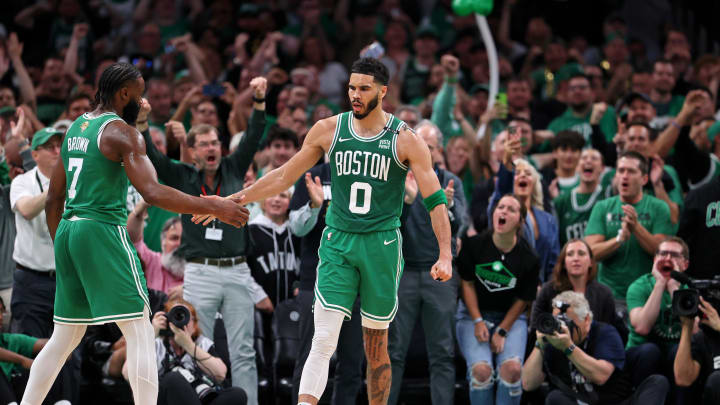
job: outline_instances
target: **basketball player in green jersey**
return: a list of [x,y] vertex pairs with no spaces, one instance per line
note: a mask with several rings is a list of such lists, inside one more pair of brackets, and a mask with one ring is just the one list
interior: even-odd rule
[[190,196],[158,183],[155,171],[145,153],[145,141],[133,126],[143,103],[149,113],[148,103],[141,98],[144,91],[144,81],[139,71],[133,65],[118,63],[107,68],[100,77],[96,99],[97,108],[75,120],[69,127],[61,148],[61,159],[52,173],[45,209],[49,231],[55,245],[57,286],[54,307],[54,329],[51,337],[32,365],[28,383],[21,404],[40,405],[63,364],[84,335],[87,325],[116,322],[126,339],[129,381],[133,391],[134,403],[140,405],[155,405],[157,401],[158,377],[155,355],[154,334],[149,318],[149,306],[146,284],[137,254],[124,227],[127,220],[125,204],[129,180],[148,203],[174,212],[219,215],[220,219],[236,226],[244,225],[248,217],[248,211],[232,200],[210,201]]
[[[285,191],[326,153],[330,158],[332,199],[326,218],[327,225],[321,240],[315,290],[314,319],[315,332],[310,353],[304,366],[299,389],[299,404],[317,404],[325,389],[330,358],[335,350],[343,318],[350,318],[354,299],[360,294],[365,353],[368,361],[367,375],[369,400],[371,404],[386,404],[390,389],[391,375],[390,361],[387,353],[388,327],[397,309],[397,290],[402,270],[402,239],[399,229],[407,169],[412,170],[431,218],[433,229],[439,244],[439,258],[430,271],[434,279],[445,282],[451,278],[450,228],[445,197],[432,166],[430,153],[424,141],[397,118],[383,111],[380,106],[387,91],[388,69],[376,59],[362,58],[352,65],[348,89],[352,110],[317,122],[310,130],[300,151],[284,165],[265,175],[252,186],[237,193],[247,204]],[[210,218],[196,217],[196,223]]]

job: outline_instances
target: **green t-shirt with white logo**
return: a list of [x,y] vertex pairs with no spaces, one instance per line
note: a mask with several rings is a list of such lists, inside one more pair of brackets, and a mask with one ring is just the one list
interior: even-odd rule
[[598,184],[595,190],[591,193],[580,193],[577,187],[568,192],[562,192],[559,196],[554,199],[554,203],[558,220],[558,225],[560,246],[564,246],[567,241],[573,239],[580,239],[584,237],[586,228],[592,209],[596,203],[605,198],[605,190],[601,184]]
[[[627,349],[647,342],[651,342],[659,345],[661,350],[665,352],[670,350],[672,345],[678,343],[681,332],[681,322],[678,316],[672,314],[672,298],[666,289],[662,295],[659,312],[656,320],[648,335],[644,336],[636,333],[631,323],[630,326],[630,332],[626,347]],[[632,309],[643,307],[649,298],[657,281],[652,274],[645,274],[637,279],[628,287],[627,294],[627,301],[628,311],[632,311]]]
[[[599,263],[598,281],[610,287],[615,298],[625,300],[628,286],[640,276],[650,272],[652,267],[652,255],[646,252],[638,241],[634,234],[611,255]],[[584,235],[602,235],[606,241],[616,237],[622,225],[622,220],[624,213],[621,207],[626,204],[621,202],[619,196],[613,196],[597,203],[593,208]],[[632,205],[637,212],[638,222],[651,234],[675,235],[676,226],[671,223],[669,208],[665,202],[644,193],[642,199],[637,203]]]
[[539,259],[524,239],[520,238],[514,247],[508,253],[503,253],[493,244],[491,231],[464,239],[457,260],[458,270],[463,280],[474,282],[480,311],[506,312],[513,304],[518,299],[529,302],[534,301],[539,281]]

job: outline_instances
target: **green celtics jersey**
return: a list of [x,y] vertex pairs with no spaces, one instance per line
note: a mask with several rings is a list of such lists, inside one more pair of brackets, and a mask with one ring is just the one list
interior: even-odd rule
[[375,136],[364,138],[356,134],[353,128],[354,117],[350,111],[338,115],[336,127],[332,143],[328,152],[331,172],[331,192],[333,199],[327,212],[326,221],[329,226],[348,232],[363,233],[395,229],[399,227],[404,195],[407,166],[398,160],[396,145],[399,128],[406,124],[391,114],[384,129]]
[[106,158],[99,149],[100,136],[106,125],[114,120],[122,120],[119,116],[113,113],[107,112],[93,118],[88,113],[84,114],[74,121],[69,128],[64,139],[61,151],[61,155],[66,173],[66,207],[63,217],[67,219],[76,216],[81,218],[92,219],[110,224],[125,225],[127,220],[127,212],[125,204],[127,199],[128,179],[121,162],[115,162]]
[[585,229],[593,207],[598,202],[605,198],[604,188],[599,183],[595,190],[589,194],[580,193],[577,187],[567,192],[564,192],[554,199],[554,203],[558,219],[560,246],[564,246],[568,240],[584,238]]

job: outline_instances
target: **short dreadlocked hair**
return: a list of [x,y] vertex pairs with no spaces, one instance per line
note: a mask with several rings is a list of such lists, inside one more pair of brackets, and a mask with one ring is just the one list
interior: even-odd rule
[[102,73],[98,83],[98,88],[95,97],[95,106],[110,104],[115,93],[119,90],[129,81],[136,80],[142,77],[141,72],[133,65],[126,63],[115,63],[104,70]]
[[351,73],[356,73],[374,76],[374,81],[382,85],[387,86],[389,81],[389,72],[386,66],[381,62],[374,58],[365,57],[357,60],[351,65]]

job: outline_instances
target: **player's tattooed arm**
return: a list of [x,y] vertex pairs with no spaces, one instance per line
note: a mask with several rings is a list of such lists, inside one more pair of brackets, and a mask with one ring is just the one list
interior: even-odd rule
[[363,327],[363,331],[367,361],[368,395],[371,404],[386,404],[389,396],[392,376],[390,360],[387,352],[388,338],[388,329],[372,329]]

